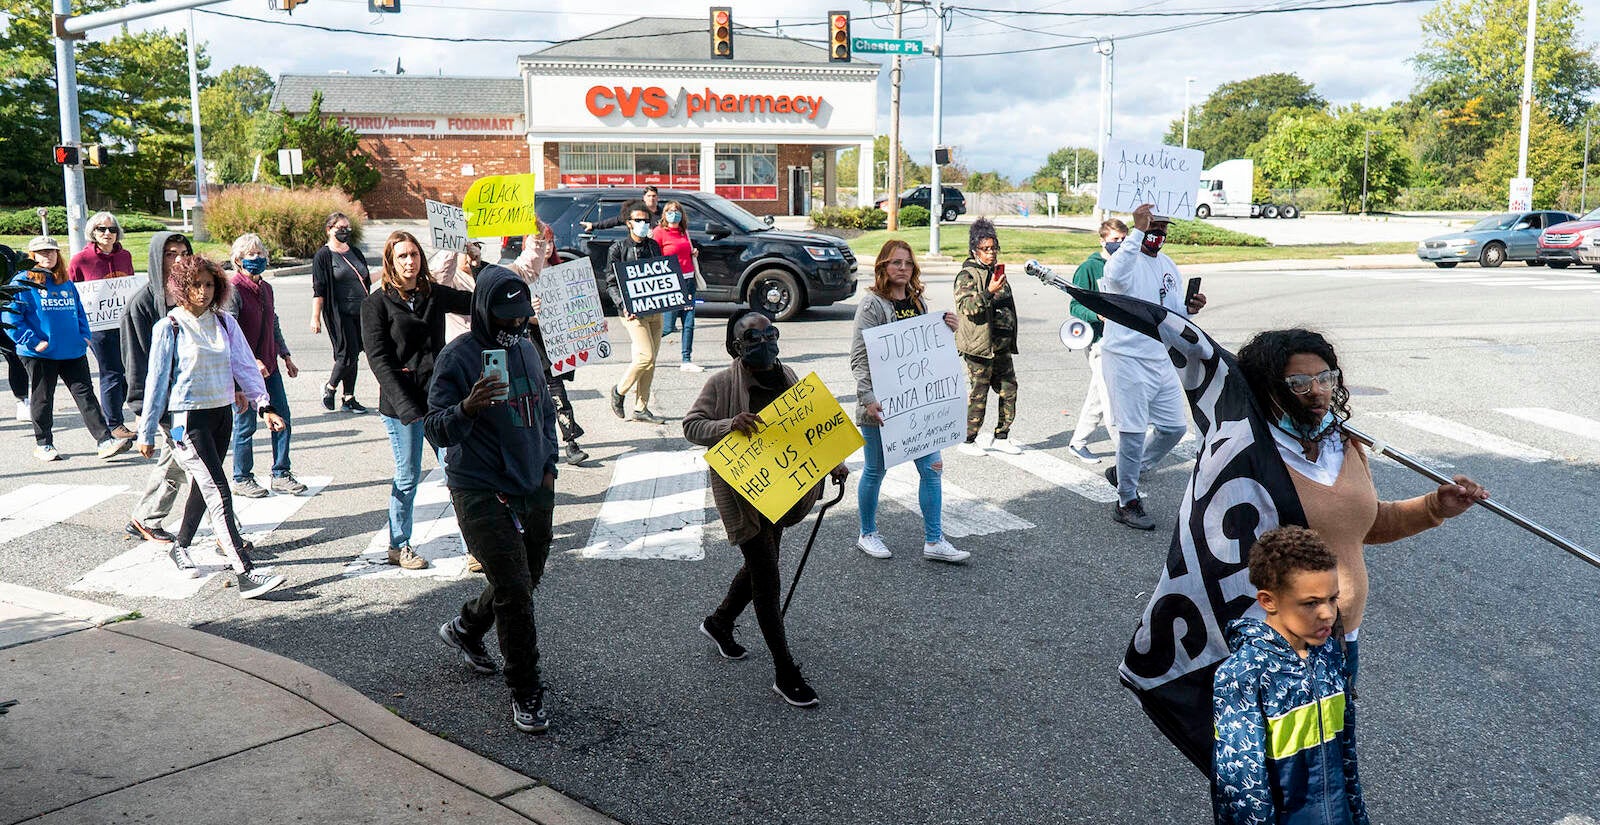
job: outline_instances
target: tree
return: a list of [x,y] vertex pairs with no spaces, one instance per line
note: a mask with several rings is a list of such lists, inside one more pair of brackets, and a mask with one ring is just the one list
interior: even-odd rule
[[[308,112],[300,116],[291,115],[286,108],[261,118],[258,126],[259,144],[268,154],[275,156],[278,149],[297,148],[301,150],[305,174],[296,180],[338,188],[356,200],[377,185],[381,176],[359,149],[359,134],[331,120],[325,120],[321,114],[323,95],[319,90],[313,94]],[[287,176],[279,176],[274,164],[263,164],[263,178],[284,184],[289,182]]]
[[[90,173],[87,183],[122,207],[154,209],[164,202],[160,192],[174,181],[193,180],[193,147],[188,78],[186,34],[158,29],[135,33],[125,32],[85,50],[80,60],[79,98],[83,132],[110,146],[114,154],[106,168]],[[198,64],[202,71],[210,61],[201,51]]]
[[1010,181],[1003,175],[997,171],[974,172],[966,178],[965,190],[974,193],[994,193],[1010,191],[1013,187]]
[[[900,154],[902,175],[901,185],[903,189],[930,182],[931,174],[930,169],[915,162],[902,145]],[[872,179],[876,190],[887,186],[888,137],[880,135],[874,139],[874,165]],[[842,182],[855,182],[858,171],[859,150],[854,147],[841,152],[836,171],[837,179]],[[941,182],[948,183],[948,179]]]
[[[1293,110],[1322,110],[1328,105],[1313,86],[1292,73],[1270,73],[1220,85],[1190,116],[1189,148],[1203,151],[1208,165],[1234,158],[1248,157],[1249,147],[1266,136],[1274,115]],[[1182,118],[1173,121],[1166,136],[1166,143],[1176,146],[1182,144]]]
[[200,96],[200,101],[205,157],[215,178],[222,183],[243,183],[251,179],[257,154],[255,143],[257,117],[267,111],[274,85],[271,77],[262,68],[251,66],[235,66],[224,70],[218,77],[205,79]]
[[1359,208],[1364,181],[1369,208],[1391,203],[1411,179],[1411,162],[1403,149],[1403,133],[1385,114],[1352,106],[1329,113],[1310,111],[1283,114],[1274,119],[1271,132],[1252,148],[1267,186],[1278,188],[1329,187],[1344,210]]
[[[1577,203],[1567,204],[1560,202],[1563,195],[1577,192],[1582,158],[1582,135],[1564,126],[1552,114],[1537,106],[1531,115],[1527,175],[1534,180],[1534,204],[1540,208],[1576,207]],[[1516,176],[1520,146],[1520,130],[1506,131],[1484,156],[1478,166],[1473,186],[1491,202],[1504,203],[1509,195],[1509,180]]]
[[1091,147],[1066,146],[1051,152],[1039,169],[1035,171],[1029,180],[1032,190],[1038,192],[1066,192],[1066,183],[1061,175],[1063,170],[1068,171],[1068,179],[1081,183],[1098,181],[1099,164],[1097,152]]

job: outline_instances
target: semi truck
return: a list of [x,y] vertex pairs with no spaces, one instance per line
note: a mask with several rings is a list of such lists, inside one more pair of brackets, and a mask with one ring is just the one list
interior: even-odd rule
[[1300,216],[1300,209],[1294,203],[1265,201],[1258,201],[1253,198],[1254,168],[1252,159],[1229,159],[1202,173],[1195,212],[1196,219],[1205,219],[1215,216],[1292,219]]

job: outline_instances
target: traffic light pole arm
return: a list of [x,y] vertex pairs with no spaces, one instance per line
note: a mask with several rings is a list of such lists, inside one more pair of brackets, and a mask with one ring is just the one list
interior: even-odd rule
[[84,34],[95,29],[121,24],[157,15],[221,3],[227,0],[152,0],[152,2],[132,3],[121,8],[82,15],[55,15],[55,36],[65,39],[81,39]]

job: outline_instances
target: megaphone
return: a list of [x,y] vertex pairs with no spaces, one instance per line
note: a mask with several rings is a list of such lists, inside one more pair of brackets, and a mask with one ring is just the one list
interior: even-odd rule
[[1059,337],[1063,344],[1070,350],[1079,350],[1087,348],[1092,342],[1094,335],[1092,327],[1089,322],[1076,318],[1070,318],[1061,325],[1059,332]]

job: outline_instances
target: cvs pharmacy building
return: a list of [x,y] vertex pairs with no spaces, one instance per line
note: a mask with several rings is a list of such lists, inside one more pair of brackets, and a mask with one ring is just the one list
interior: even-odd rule
[[[830,63],[824,46],[735,29],[733,59],[711,59],[707,21],[694,19],[642,18],[519,58],[525,90],[528,151],[541,189],[562,186],[657,186],[715,192],[760,215],[809,214],[814,184],[821,184],[823,204],[837,204],[836,160],[839,149],[857,147],[870,160],[875,132],[879,64],[863,61]],[[855,203],[872,205],[872,163],[858,163]]]

